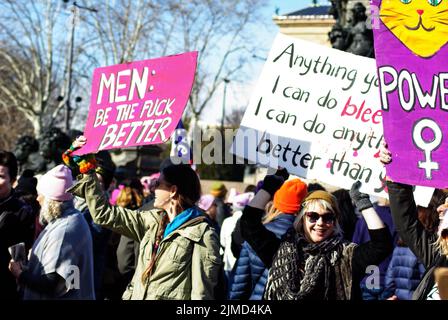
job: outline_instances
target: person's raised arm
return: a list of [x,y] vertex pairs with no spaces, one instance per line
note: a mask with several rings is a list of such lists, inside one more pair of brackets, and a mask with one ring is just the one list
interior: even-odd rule
[[282,169],[277,171],[276,175],[267,175],[264,180],[262,187],[248,205],[244,208],[242,217],[241,218],[241,229],[243,237],[251,246],[265,265],[266,267],[270,267],[272,263],[272,260],[280,244],[280,241],[273,232],[267,230],[261,221],[262,217],[265,213],[265,206],[273,197],[276,191],[281,187],[283,183],[289,176],[286,170]]
[[72,156],[73,151],[78,149],[85,145],[87,139],[81,135],[73,143],[69,150],[65,152],[63,158],[65,164],[74,170],[78,170],[82,174],[75,185],[71,188],[67,190],[77,196],[85,199],[94,222],[101,225],[109,228],[116,232],[138,241],[142,239],[145,233],[152,225],[155,229],[158,223],[157,215],[153,215],[151,212],[139,213],[134,210],[127,209],[117,206],[110,205],[108,200],[95,172],[96,161],[93,155],[81,156]]
[[[418,212],[413,193],[413,187],[410,185],[394,182],[387,178],[387,185],[388,189],[391,212],[394,224],[400,237],[426,267],[430,266],[434,260],[438,257],[438,253],[433,244],[436,239],[436,235],[427,231],[418,219]],[[386,143],[383,143],[380,149],[380,161],[386,165],[392,162],[392,154],[388,149]]]
[[359,191],[361,184],[358,180],[353,185],[350,191],[350,195],[352,200],[365,219],[369,231],[370,241],[359,245],[354,251],[353,262],[353,270],[360,274],[365,272],[367,266],[372,265],[377,265],[393,252],[393,246],[392,237],[388,228],[381,219],[373,207],[368,194],[362,193]]
[[386,226],[379,216],[375,210],[368,194],[362,193],[360,192],[361,182],[357,180],[352,186],[350,192],[350,196],[355,205],[361,213],[366,222],[367,226],[369,230],[374,230],[379,229],[387,227]]

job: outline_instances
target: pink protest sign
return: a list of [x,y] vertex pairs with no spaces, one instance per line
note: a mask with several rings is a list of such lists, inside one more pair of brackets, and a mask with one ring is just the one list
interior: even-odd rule
[[448,183],[448,160],[447,153],[448,141],[447,137],[448,131],[448,67],[447,63],[448,55],[448,12],[446,2],[438,0],[393,1],[385,0],[371,0],[371,7],[377,14],[374,27],[375,53],[378,71],[385,138],[393,155],[393,162],[387,166],[387,174],[395,181],[416,185],[436,187],[446,187]]
[[162,143],[169,139],[181,118],[190,94],[195,74],[197,61],[197,52],[189,52],[182,54],[147,60],[98,68],[94,70],[90,108],[84,134],[87,138],[87,143],[82,149],[78,150],[76,154],[96,153],[97,151],[110,149]]

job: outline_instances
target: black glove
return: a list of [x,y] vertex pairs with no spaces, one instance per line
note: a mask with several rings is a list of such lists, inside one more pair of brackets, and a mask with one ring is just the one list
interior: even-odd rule
[[[273,197],[276,191],[281,187],[285,180],[285,176],[283,171],[284,169],[282,170],[278,170],[275,175],[268,175],[264,178],[262,187],[260,188],[267,192]],[[289,175],[285,169],[287,175],[289,176]]]
[[349,193],[352,200],[359,211],[362,211],[369,208],[373,207],[373,206],[370,200],[370,196],[368,194],[362,193],[359,190],[361,186],[361,182],[360,181],[356,181],[352,186],[350,191]]
[[284,180],[284,181],[288,180],[289,176],[289,174],[287,170],[288,169],[282,168],[284,169],[278,169],[275,174],[277,176],[281,176]]

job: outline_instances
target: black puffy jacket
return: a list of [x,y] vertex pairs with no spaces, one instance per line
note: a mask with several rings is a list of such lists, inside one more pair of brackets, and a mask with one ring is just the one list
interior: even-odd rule
[[31,248],[34,234],[34,225],[35,219],[33,211],[31,207],[18,199],[13,194],[7,198],[0,201],[0,300],[7,299],[17,299],[16,280],[8,269],[9,261],[12,259],[7,248],[20,242],[24,242],[27,250]]
[[391,182],[387,182],[391,211],[395,226],[400,237],[427,269],[419,285],[413,293],[413,300],[425,300],[428,294],[434,286],[435,282],[434,275],[434,268],[441,266],[448,266],[448,262],[447,257],[442,255],[434,245],[437,239],[437,234],[427,231],[418,219],[417,207],[414,200],[413,193],[413,187],[405,184]]

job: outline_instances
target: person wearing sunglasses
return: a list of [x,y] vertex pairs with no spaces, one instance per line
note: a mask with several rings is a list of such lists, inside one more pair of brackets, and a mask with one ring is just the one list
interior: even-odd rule
[[[269,270],[260,259],[247,241],[244,241],[239,257],[236,263],[234,281],[232,285],[229,298],[232,300],[262,300],[265,288]],[[262,222],[266,229],[274,233],[280,239],[293,224],[296,215],[301,204],[307,193],[307,185],[299,179],[290,179],[283,184],[276,192],[271,206],[266,209],[266,215],[263,216]]]
[[[426,270],[420,283],[412,295],[412,300],[440,300],[439,288],[435,280],[434,271],[438,268],[448,267],[448,204],[447,199],[444,204],[442,199],[435,207],[439,217],[440,223],[437,231],[433,232],[426,229],[424,225],[418,220],[418,209],[415,203],[413,192],[413,186],[392,181],[388,178],[387,185],[389,194],[391,213],[399,236],[423,264]],[[388,149],[386,143],[383,143],[380,149],[380,161],[385,165],[392,163],[392,154]]]
[[241,222],[243,237],[249,243],[266,266],[270,268],[264,298],[268,300],[348,300],[361,299],[361,294],[359,282],[366,273],[366,268],[371,265],[377,265],[392,252],[393,247],[390,233],[373,208],[368,195],[360,192],[360,182],[355,183],[350,192],[351,198],[366,220],[372,241],[359,245],[343,240],[339,221],[340,216],[338,204],[335,197],[328,192],[320,190],[309,193],[302,201],[292,228],[290,228],[280,240],[261,223],[265,204],[272,198],[288,176],[285,168],[274,175],[269,175],[265,177],[262,188],[244,210]]
[[[155,184],[154,210],[135,210],[111,205],[101,190],[96,176],[92,170],[95,166],[93,162],[84,166],[90,170],[83,173],[79,180],[69,191],[77,196],[85,198],[94,222],[140,243],[135,273],[122,298],[126,300],[208,300],[215,299],[217,294],[221,294],[220,284],[222,259],[219,253],[219,237],[208,221],[208,217],[196,205],[201,195],[200,181],[195,171],[188,165],[180,165],[168,164],[162,168],[160,176]],[[87,139],[82,136],[76,139],[70,150],[75,150],[85,145]],[[80,159],[71,156],[69,165],[73,168],[75,161],[86,162],[94,156]]]

